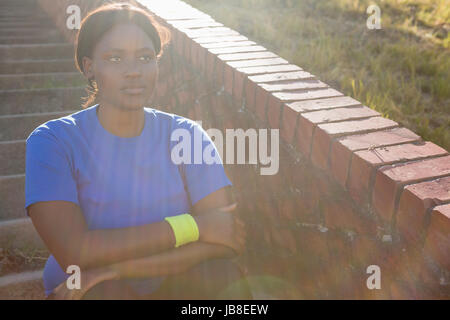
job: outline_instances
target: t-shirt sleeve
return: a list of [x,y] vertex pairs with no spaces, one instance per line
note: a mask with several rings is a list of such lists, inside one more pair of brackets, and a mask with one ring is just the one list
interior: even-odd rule
[[71,168],[69,158],[56,137],[51,133],[49,129],[40,129],[38,128],[30,135],[26,141],[25,199],[25,209],[30,205],[36,202],[43,201],[63,200],[73,202],[79,205],[77,187]]
[[[222,188],[232,184],[225,172],[222,160],[218,151],[214,143],[205,130],[201,126],[194,122],[193,123],[190,129],[191,135],[191,163],[182,163],[182,169],[184,173],[189,194],[193,205],[200,200],[210,194]],[[198,148],[201,140],[202,148]]]

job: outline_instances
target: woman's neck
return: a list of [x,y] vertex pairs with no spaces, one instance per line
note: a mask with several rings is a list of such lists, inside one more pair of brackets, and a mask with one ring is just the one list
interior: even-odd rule
[[97,108],[97,116],[100,123],[104,129],[114,135],[125,138],[129,138],[139,136],[142,132],[145,125],[145,112],[143,108],[132,110],[126,110],[117,108],[116,106],[100,103]]

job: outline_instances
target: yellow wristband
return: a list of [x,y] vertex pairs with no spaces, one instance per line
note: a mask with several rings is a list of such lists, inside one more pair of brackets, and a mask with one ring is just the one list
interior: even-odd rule
[[197,224],[195,219],[188,213],[170,217],[166,217],[165,220],[170,224],[175,236],[176,242],[175,246],[176,248],[187,243],[193,242],[199,240],[199,232]]

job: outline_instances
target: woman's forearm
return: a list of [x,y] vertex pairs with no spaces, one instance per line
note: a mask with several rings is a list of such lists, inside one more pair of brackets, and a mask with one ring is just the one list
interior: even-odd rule
[[83,236],[80,245],[73,249],[74,255],[72,264],[76,264],[82,269],[102,267],[117,262],[144,257],[169,250],[175,246],[175,239],[170,225],[165,221],[161,221],[155,223],[132,227],[124,228],[93,230],[87,231]]
[[130,260],[117,263],[108,266],[108,270],[114,270],[117,274],[119,278],[134,278],[149,277],[164,276],[182,272],[192,267],[205,260],[216,258],[230,258],[236,255],[231,248],[223,246],[201,242],[195,242],[186,245],[144,258]]

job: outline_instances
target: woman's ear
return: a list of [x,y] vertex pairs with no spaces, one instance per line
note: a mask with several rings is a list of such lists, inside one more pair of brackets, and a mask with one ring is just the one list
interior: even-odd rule
[[82,58],[83,70],[84,74],[88,80],[94,77],[93,66],[93,60],[86,56]]

